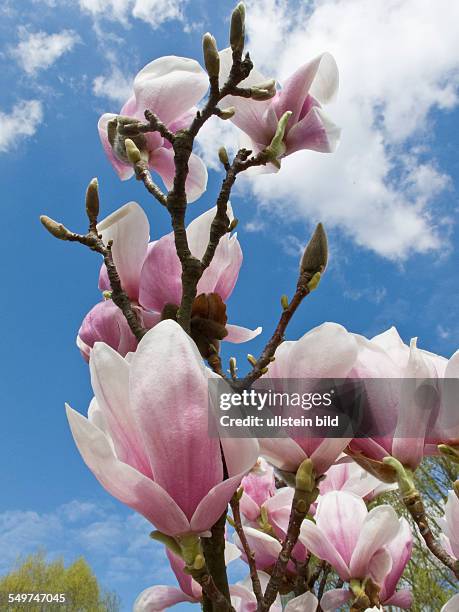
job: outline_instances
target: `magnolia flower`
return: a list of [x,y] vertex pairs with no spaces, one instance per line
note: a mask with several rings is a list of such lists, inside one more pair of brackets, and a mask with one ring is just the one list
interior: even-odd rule
[[[176,322],[169,320],[160,323],[143,337],[136,352],[128,362],[106,344],[97,343],[92,350],[90,361],[91,380],[95,395],[87,419],[67,406],[67,413],[74,439],[85,462],[105,489],[119,500],[143,515],[163,533],[173,536],[191,533],[198,534],[207,532],[221,515],[245,474],[251,469],[258,457],[258,443],[252,439],[219,439],[208,435],[208,377],[212,374],[204,366],[196,345]],[[228,478],[224,479],[223,453]]]
[[[406,467],[414,469],[418,466],[424,455],[428,450],[427,439],[439,405],[435,400],[437,377],[444,375],[447,360],[418,348],[414,339],[409,347],[403,343],[394,327],[384,333],[369,340],[361,336],[356,336],[359,343],[359,354],[351,377],[366,379],[365,385],[374,429],[382,434],[364,438],[355,438],[350,445],[350,450],[356,452],[353,457],[366,468],[371,470],[371,464],[366,464],[365,459],[361,459],[359,452],[371,460],[381,462],[386,456],[393,456]],[[387,379],[380,382],[371,379]]]
[[[199,63],[191,59],[173,56],[167,56],[155,60],[145,66],[134,79],[132,95],[122,107],[119,115],[142,121],[146,120],[144,114],[146,110],[153,111],[172,132],[188,127],[195,112],[194,106],[206,93],[208,86],[208,76]],[[171,144],[157,132],[150,132],[142,136],[140,148],[148,163],[149,167],[160,175],[167,189],[171,189],[175,172],[174,153]],[[111,129],[118,115],[107,113],[99,118],[98,129],[102,144],[109,159],[122,180],[128,179],[134,174],[132,164],[128,162],[123,144],[113,140]],[[201,159],[192,153],[189,162],[189,171],[186,183],[187,198],[189,202],[196,200],[205,190],[207,182],[207,170]]]
[[[256,612],[258,605],[252,589],[252,584],[249,576],[243,581],[230,586],[231,602],[237,612]],[[270,612],[300,612],[316,612],[318,604],[318,600],[313,593],[307,592],[289,601],[283,609],[279,595],[271,607]],[[269,575],[259,570],[258,575],[263,592],[265,590],[269,580]]]
[[[249,141],[243,145],[257,153],[269,146],[275,134],[278,122],[284,113],[288,111],[292,113],[287,124],[283,141],[283,150],[279,157],[284,157],[302,149],[309,149],[321,152],[332,152],[336,149],[340,135],[340,130],[323,112],[322,105],[331,101],[338,90],[338,70],[334,58],[328,53],[324,53],[298,68],[295,73],[286,80],[281,90],[277,92],[273,98],[263,101],[231,96],[224,98],[224,104],[233,106],[236,111],[231,121],[247,135]],[[225,49],[220,54],[220,82],[224,82],[230,71],[232,59],[231,49]],[[241,83],[240,87],[253,87],[266,82],[266,78],[253,69],[248,78]],[[270,163],[268,171],[274,171],[276,167]]]
[[[291,391],[288,380],[297,379],[344,378],[349,375],[358,355],[358,343],[352,334],[348,333],[342,326],[331,323],[325,323],[305,334],[300,340],[283,342],[276,351],[275,360],[269,367],[269,379],[276,379],[276,391],[281,393]],[[276,467],[287,472],[296,472],[302,461],[308,457],[312,459],[317,476],[325,473],[340,455],[352,438],[338,438],[296,437],[260,438],[260,445],[263,455]]]
[[459,608],[459,593],[455,595],[442,607],[442,608],[440,612],[456,612]]
[[368,512],[364,501],[356,495],[343,491],[329,492],[320,499],[315,516],[315,523],[307,519],[301,527],[300,540],[314,555],[327,562],[334,568],[342,580],[363,579],[370,577],[379,585],[392,567],[392,558],[386,547],[398,534],[400,527],[396,513],[390,505],[377,506]]
[[[397,585],[411,556],[413,545],[413,539],[410,527],[406,519],[402,518],[399,521],[399,529],[397,535],[383,548],[389,553],[391,560],[390,569],[382,579],[380,583],[380,590],[379,597],[381,604],[389,606],[394,606],[404,609],[409,609],[412,604],[412,592],[408,589],[395,590]],[[333,589],[324,594],[321,600],[321,606],[324,612],[334,612],[339,606],[344,604],[353,598],[352,592],[347,589]]]
[[241,485],[243,489],[243,493],[240,502],[240,509],[245,518],[251,521],[256,521],[260,514],[260,509],[264,502],[274,495],[276,491],[273,467],[261,457],[251,471],[242,480]]
[[[144,327],[151,328],[160,321],[162,311],[167,304],[179,305],[181,298],[181,265],[176,253],[173,233],[167,234],[157,241],[149,242],[149,222],[142,208],[134,202],[129,202],[98,224],[98,229],[105,243],[113,239],[112,254],[123,286]],[[121,312],[109,298],[93,307],[84,320],[78,334],[77,343],[83,355],[87,358],[94,343],[98,341],[105,342],[124,356],[136,350],[137,342]],[[216,293],[223,302],[227,301],[234,288],[242,261],[242,252],[236,235],[226,234],[220,241],[211,264],[205,271],[198,284],[198,294]],[[215,213],[214,208],[201,215],[189,224],[187,230],[190,249],[195,256],[202,257],[208,242],[210,229]],[[226,325],[227,335],[224,340],[239,343],[251,339],[261,332],[261,327],[253,331],[238,326]],[[110,291],[110,286],[105,266],[102,265],[99,280],[100,291]],[[229,207],[229,218],[233,218]]]
[[[275,537],[249,526],[244,526],[244,530],[248,544],[255,557],[256,566],[258,570],[269,570],[275,565],[282,548],[281,544]],[[235,544],[241,552],[242,559],[247,563],[247,558],[241,542],[237,533],[234,533],[233,538]],[[295,569],[291,560],[289,563],[288,568],[292,573]]]
[[383,493],[396,488],[396,485],[383,483],[377,478],[369,473],[352,460],[344,460],[344,454],[341,462],[331,466],[325,474],[325,478],[319,483],[319,487],[320,495],[324,495],[329,492],[334,491],[345,491],[353,493],[367,500],[371,500]]
[[437,520],[438,523],[442,531],[441,538],[443,546],[452,557],[459,560],[459,499],[453,490],[448,492],[448,498],[445,507],[445,512],[444,517]]
[[[202,590],[200,585],[185,571],[185,563],[183,559],[166,548],[166,553],[173,571],[179,584],[179,588],[171,586],[161,585],[150,587],[141,592],[134,603],[133,612],[162,612],[178,603],[200,603],[202,598]],[[240,556],[238,549],[231,543],[225,540],[225,561],[226,565]]]

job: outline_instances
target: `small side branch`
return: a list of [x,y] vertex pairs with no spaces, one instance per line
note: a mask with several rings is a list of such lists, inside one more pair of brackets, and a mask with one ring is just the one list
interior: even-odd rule
[[246,537],[242,524],[238,494],[237,492],[233,497],[230,503],[233,515],[234,525],[235,530],[239,538],[248,562],[253,589],[257,602],[260,603],[263,599],[263,595],[261,586],[257,571],[256,564],[255,555],[251,549]]
[[444,548],[439,544],[431,530],[425,510],[424,504],[420,495],[419,491],[415,490],[408,495],[404,495],[402,499],[413,520],[417,526],[420,534],[431,553],[444,565],[452,571],[457,579],[459,579],[459,562],[450,556]]

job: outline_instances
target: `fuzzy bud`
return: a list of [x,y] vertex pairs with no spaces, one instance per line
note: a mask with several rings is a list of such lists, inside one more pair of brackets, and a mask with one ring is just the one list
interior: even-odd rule
[[229,159],[227,151],[225,147],[220,147],[218,151],[218,156],[221,163],[226,167],[229,163]]
[[99,214],[99,201],[98,186],[98,182],[97,178],[93,178],[90,182],[87,188],[86,195],[86,210],[88,218],[91,220],[97,221],[97,218]]
[[256,358],[251,354],[248,354],[247,357],[247,359],[252,366],[256,366],[257,362]]
[[230,44],[233,52],[238,53],[242,53],[245,42],[245,6],[241,1],[233,11],[231,18],[230,35]]
[[312,493],[315,487],[315,476],[313,464],[312,460],[310,458],[306,458],[300,465],[297,471],[295,481],[295,488],[300,491]]
[[301,260],[300,268],[301,272],[312,276],[318,272],[323,273],[327,265],[328,259],[328,245],[327,236],[322,223],[319,223],[316,228],[305,250]]
[[228,228],[228,232],[230,232],[234,230],[237,226],[239,221],[238,220],[237,218],[234,218],[230,223]]
[[203,53],[205,66],[209,77],[218,77],[220,70],[220,59],[216,42],[215,38],[209,33],[206,33],[203,37]]
[[270,80],[263,83],[260,83],[256,85],[251,87],[251,97],[253,100],[262,101],[268,100],[274,97],[276,93],[275,82],[274,80]]
[[40,216],[40,220],[44,227],[55,237],[61,240],[68,240],[71,233],[64,225],[57,222],[45,215]]
[[316,272],[311,279],[307,284],[307,286],[310,292],[314,291],[318,286],[320,282],[321,278],[321,272]]

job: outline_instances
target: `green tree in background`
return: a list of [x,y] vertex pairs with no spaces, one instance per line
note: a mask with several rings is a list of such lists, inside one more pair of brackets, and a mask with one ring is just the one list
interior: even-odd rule
[[[103,591],[99,585],[97,579],[87,562],[81,557],[65,568],[63,560],[47,561],[44,552],[37,552],[18,562],[11,572],[4,576],[0,577],[0,610],[7,612],[47,612],[52,610],[56,612],[66,611],[71,612],[118,612],[120,608],[119,598],[116,594]],[[34,602],[26,603],[8,603],[8,593],[22,594],[35,593],[65,594],[65,604],[59,603],[38,603]]]

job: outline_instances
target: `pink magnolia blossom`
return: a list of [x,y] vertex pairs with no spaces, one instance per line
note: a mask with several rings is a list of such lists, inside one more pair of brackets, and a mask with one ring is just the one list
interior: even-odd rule
[[458,609],[459,611],[459,593],[455,595],[442,607],[442,608],[440,612],[457,612]]
[[[282,342],[275,354],[275,361],[269,366],[269,379],[279,379],[275,392],[289,392],[287,379],[346,378],[352,370],[358,355],[358,343],[352,334],[348,333],[342,326],[331,323],[325,323],[305,334],[300,340]],[[336,460],[349,443],[351,438],[288,437],[278,438],[260,438],[260,445],[263,455],[275,466],[287,472],[296,472],[303,460],[308,457],[312,459],[317,475],[324,474]]]
[[[444,375],[447,360],[443,358],[418,348],[414,339],[408,348],[403,342],[394,327],[370,340],[358,335],[359,353],[354,369],[350,374],[355,378],[367,379],[365,385],[368,395],[371,414],[377,430],[382,432],[379,437],[355,438],[350,445],[350,449],[361,453],[372,460],[381,461],[388,456],[392,456],[399,460],[405,467],[415,469],[429,449],[429,437],[436,414],[436,408],[429,393],[419,395],[419,385],[423,384],[435,391],[437,378]],[[387,380],[383,383],[371,382],[378,378]],[[394,379],[392,385],[388,379]],[[404,379],[401,383],[395,379]]]
[[[271,144],[279,120],[287,110],[292,113],[288,122],[283,142],[284,148],[283,157],[302,149],[309,149],[321,152],[332,152],[336,149],[340,135],[340,129],[326,116],[321,106],[331,101],[336,94],[338,87],[338,70],[334,58],[327,52],[299,67],[285,82],[281,90],[272,98],[266,101],[260,101],[239,97],[229,96],[224,99],[224,103],[235,107],[236,111],[231,121],[247,135],[249,142],[243,144],[256,153]],[[225,49],[220,54],[221,68],[220,81],[224,83],[231,66],[231,49]],[[241,83],[241,87],[254,87],[264,82],[268,79],[253,69],[248,78]],[[266,171],[275,171],[274,165],[270,164]]]
[[[168,234],[156,241],[149,242],[150,229],[148,219],[141,207],[134,202],[129,202],[99,223],[98,228],[105,242],[113,240],[112,254],[123,286],[144,326],[149,329],[160,321],[162,310],[166,304],[179,304],[181,299],[181,265],[175,250],[173,233]],[[121,312],[111,300],[106,300],[93,307],[83,321],[78,334],[77,343],[83,355],[87,358],[94,343],[98,341],[105,342],[124,356],[136,350],[137,342]],[[198,284],[198,293],[217,293],[225,303],[234,289],[242,261],[242,252],[236,235],[227,234],[221,239],[211,264],[205,271]],[[210,226],[215,213],[214,207],[190,223],[187,230],[191,252],[198,257],[202,257],[208,241]],[[261,327],[253,331],[234,325],[225,325],[228,333],[224,340],[238,343],[250,340],[261,332]],[[110,286],[104,264],[99,276],[99,287],[101,291],[110,291]],[[228,214],[232,218],[231,207]]]
[[372,578],[377,584],[381,583],[392,567],[392,558],[386,546],[399,534],[399,521],[393,508],[388,505],[377,506],[368,512],[364,501],[356,495],[343,491],[333,491],[320,498],[315,516],[315,523],[307,519],[301,527],[300,540],[313,554],[329,563],[343,580]]
[[[202,590],[200,585],[185,571],[185,563],[183,559],[169,550],[166,551],[172,569],[176,577],[179,587],[160,585],[150,587],[141,592],[134,603],[133,612],[162,612],[181,602],[201,604]],[[238,550],[231,542],[225,541],[225,561],[227,565],[233,560],[241,556]]]
[[345,491],[353,493],[369,501],[383,493],[396,488],[396,485],[385,484],[377,478],[369,473],[353,461],[348,459],[329,468],[325,474],[325,478],[319,483],[319,487],[320,495],[324,495],[329,492],[334,491]]
[[[412,592],[408,589],[396,590],[397,585],[411,556],[413,545],[413,536],[409,525],[405,518],[399,519],[399,529],[397,535],[385,547],[391,558],[391,565],[390,570],[382,579],[379,597],[381,603],[385,606],[395,606],[402,609],[409,609],[412,604]],[[321,600],[321,606],[324,612],[333,612],[340,606],[351,600],[353,596],[350,590],[346,589],[332,589],[324,594]],[[378,610],[384,608],[372,608],[372,610]]]
[[243,493],[240,502],[240,508],[241,512],[246,519],[250,521],[256,521],[260,515],[260,508],[268,499],[274,495],[276,491],[273,467],[264,459],[261,456],[252,470],[242,480],[241,485],[243,488]]
[[[230,586],[231,600],[233,606],[237,612],[256,612],[258,605],[252,589],[252,584],[249,576],[243,581]],[[283,609],[279,594],[271,607],[270,612],[300,612],[316,612],[318,604],[318,600],[313,593],[307,592],[289,601]],[[270,578],[266,573],[259,571],[258,575],[263,592],[265,590]]]
[[[104,488],[119,500],[145,516],[157,529],[171,536],[207,532],[222,513],[246,473],[252,468],[258,457],[258,443],[252,439],[214,439],[208,435],[208,378],[211,374],[204,366],[196,345],[177,323],[167,320],[160,323],[146,334],[129,363],[106,344],[97,343],[92,350],[90,361],[91,380],[95,395],[87,418],[68,407],[67,414],[74,438],[82,457]],[[225,481],[221,447],[224,455],[228,476]]]
[[[244,526],[244,530],[248,544],[255,556],[255,560],[257,569],[262,571],[272,569],[276,562],[282,547],[278,539],[264,532],[249,526]],[[237,533],[233,536],[235,545],[239,548],[243,560],[246,562],[248,561]],[[291,560],[287,568],[293,572],[295,568]]]
[[447,501],[445,507],[445,515],[437,521],[443,531],[440,536],[444,547],[452,557],[459,560],[459,499],[454,491],[449,491]]
[[[169,129],[174,132],[189,126],[195,111],[194,105],[202,99],[208,89],[208,76],[199,63],[191,59],[173,56],[167,56],[155,60],[145,66],[134,79],[132,95],[122,107],[119,115],[133,118],[142,121],[146,120],[144,114],[147,109],[154,112]],[[157,132],[152,132],[145,135],[149,167],[159,174],[168,189],[172,187],[175,169],[174,164],[174,153],[170,143]],[[115,153],[110,143],[107,130],[109,121],[115,119],[118,115],[107,113],[99,118],[98,128],[102,144],[110,161],[122,180],[128,179],[134,174],[132,165]],[[207,170],[201,159],[192,153],[189,162],[189,172],[186,183],[187,198],[190,203],[199,198],[205,190],[207,182]]]

